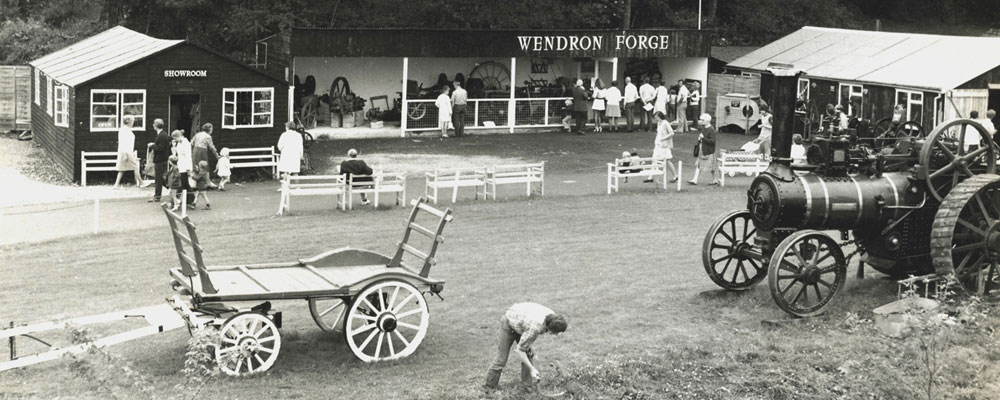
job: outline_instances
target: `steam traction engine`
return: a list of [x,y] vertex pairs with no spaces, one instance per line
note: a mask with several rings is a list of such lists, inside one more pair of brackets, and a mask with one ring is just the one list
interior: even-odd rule
[[[844,285],[849,259],[843,248],[853,245],[862,262],[891,277],[952,273],[967,290],[989,296],[1000,295],[1000,176],[996,175],[997,149],[985,129],[973,120],[958,119],[939,124],[926,138],[918,132],[898,132],[894,135],[860,139],[856,130],[825,129],[808,140],[806,164],[791,164],[790,154],[797,71],[772,68],[775,89],[773,149],[774,161],[749,187],[746,210],[732,211],[718,218],[707,233],[703,247],[703,264],[711,280],[726,290],[747,290],[766,278],[773,298],[782,310],[799,317],[820,314]],[[839,240],[826,232],[839,231]]]

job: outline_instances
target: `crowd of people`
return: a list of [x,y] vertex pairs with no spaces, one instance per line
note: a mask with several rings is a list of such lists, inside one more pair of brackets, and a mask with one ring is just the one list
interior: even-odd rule
[[[594,79],[590,88],[585,87],[583,79],[577,79],[571,92],[572,98],[565,102],[565,115],[562,121],[564,130],[584,136],[587,123],[593,123],[593,132],[602,132],[606,122],[609,131],[617,131],[622,129],[620,118],[624,118],[625,125],[624,132],[654,132],[659,120],[666,120],[677,127],[678,132],[686,132],[689,127],[689,114],[698,115],[700,108],[700,83],[696,81],[688,82],[680,80],[668,89],[661,80],[655,88],[649,78],[645,78],[639,87],[634,84],[631,77],[625,77],[625,85],[620,88],[617,79],[607,87],[602,79]],[[660,113],[663,118],[655,119],[656,113]]]

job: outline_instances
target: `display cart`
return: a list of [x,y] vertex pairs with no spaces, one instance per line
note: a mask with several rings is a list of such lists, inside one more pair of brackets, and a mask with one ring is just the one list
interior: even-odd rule
[[[62,354],[83,352],[90,346],[110,345],[182,327],[216,329],[220,340],[213,350],[220,370],[229,375],[245,375],[266,371],[275,363],[281,346],[281,313],[271,309],[271,300],[306,300],[313,318],[322,330],[342,332],[348,346],[355,356],[365,362],[399,359],[410,355],[418,348],[428,330],[429,312],[424,293],[439,294],[445,281],[429,277],[438,245],[444,241],[441,232],[453,217],[450,208],[442,211],[428,205],[423,198],[414,201],[403,237],[394,256],[390,257],[371,251],[346,247],[328,251],[313,257],[285,263],[206,266],[195,226],[188,217],[182,217],[164,207],[181,265],[170,270],[173,288],[179,292],[162,305],[61,321],[0,329],[0,339],[7,338],[11,347],[11,360],[0,364],[0,371],[59,358]],[[48,352],[22,357],[16,355],[15,338],[26,337],[45,343],[33,336],[37,333],[71,326],[110,322],[132,317],[144,317],[150,326],[61,349],[52,347]],[[428,238],[430,249],[426,254],[411,244],[411,235],[415,232]],[[437,218],[436,228],[427,228],[417,223],[417,218],[422,212]],[[421,263],[411,265],[402,261],[407,254]]]

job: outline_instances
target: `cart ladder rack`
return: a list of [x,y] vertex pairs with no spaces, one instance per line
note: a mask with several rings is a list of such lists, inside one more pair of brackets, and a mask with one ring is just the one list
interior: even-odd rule
[[[444,242],[444,238],[441,234],[446,224],[452,221],[453,217],[451,209],[440,210],[428,204],[424,196],[411,201],[412,209],[402,241],[398,243],[398,248],[395,255],[388,265],[390,267],[401,267],[404,253],[408,253],[414,256],[423,263],[420,270],[419,275],[425,278],[429,277],[430,269],[437,263],[434,258],[439,244]],[[416,232],[431,239],[430,251],[425,253],[409,244],[411,232]],[[430,229],[416,223],[416,217],[421,210],[439,218],[436,228]]]
[[[217,290],[212,283],[206,268],[202,254],[202,248],[199,243],[195,226],[188,216],[182,217],[170,210],[165,203],[162,208],[167,217],[170,226],[181,268],[182,274],[190,280],[195,276],[199,277],[201,285],[201,291],[207,294],[216,294]],[[190,246],[193,257],[186,252],[185,245]],[[194,288],[193,282],[188,283]]]

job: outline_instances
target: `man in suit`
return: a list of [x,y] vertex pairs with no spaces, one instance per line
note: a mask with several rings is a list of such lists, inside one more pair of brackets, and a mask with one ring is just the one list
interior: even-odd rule
[[584,135],[583,130],[587,120],[587,114],[589,110],[588,102],[589,98],[587,91],[583,86],[583,79],[577,79],[574,88],[572,89],[573,103],[573,113],[575,121],[575,127],[574,132],[578,135]]
[[170,135],[164,128],[164,121],[158,118],[152,123],[156,133],[154,140],[150,145],[153,149],[154,177],[155,188],[153,198],[148,202],[160,202],[162,194],[162,189],[166,184],[167,163],[171,154],[172,144],[172,140]]
[[[358,154],[357,150],[352,148],[348,152],[348,159],[343,161],[340,165],[340,172],[345,175],[348,180],[350,179],[351,175],[365,175],[369,176],[355,180],[355,185],[358,182],[371,182],[372,180],[371,176],[373,172],[372,168],[366,164],[366,162],[357,158]],[[361,193],[362,204],[366,206],[369,202],[365,193]],[[370,185],[362,185],[359,187],[367,187]]]

